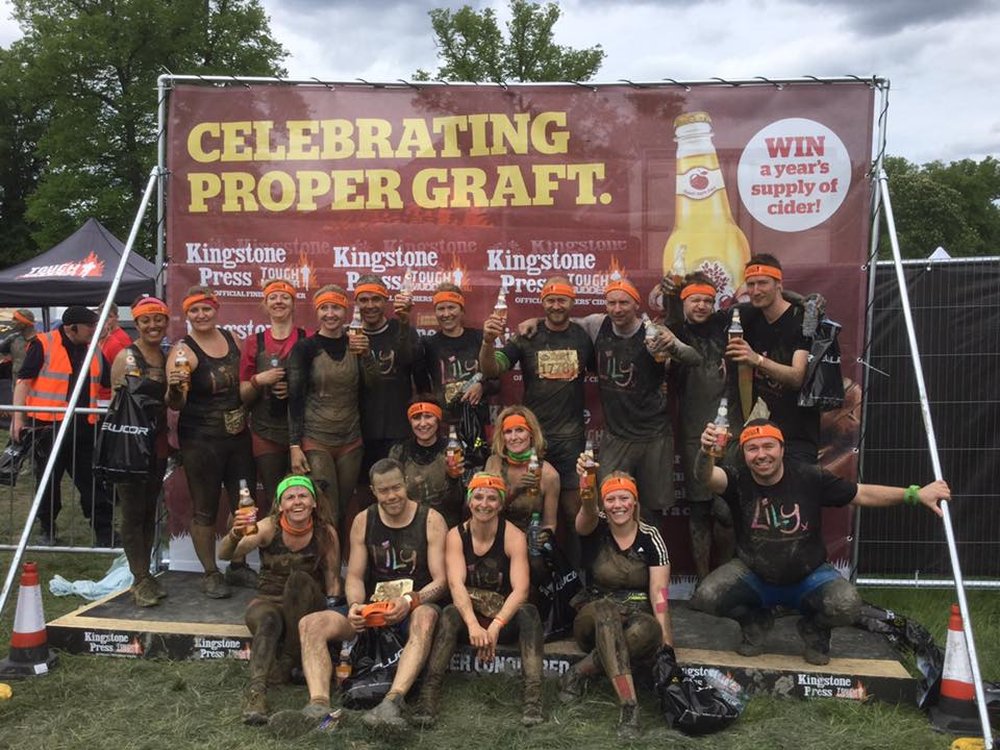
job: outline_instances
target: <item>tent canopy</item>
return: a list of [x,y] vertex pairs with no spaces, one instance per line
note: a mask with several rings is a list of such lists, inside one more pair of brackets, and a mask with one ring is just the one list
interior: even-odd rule
[[[95,219],[91,218],[75,233],[46,252],[22,263],[0,271],[0,306],[54,306],[78,304],[87,305],[98,305],[105,299],[125,246]],[[119,304],[130,304],[140,294],[154,292],[156,271],[153,263],[132,253],[129,258],[115,300]]]

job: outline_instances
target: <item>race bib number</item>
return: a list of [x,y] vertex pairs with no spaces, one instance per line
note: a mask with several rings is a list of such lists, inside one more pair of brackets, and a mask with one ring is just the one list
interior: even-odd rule
[[568,381],[576,379],[579,374],[579,367],[578,354],[576,350],[546,350],[537,352],[537,373],[540,378],[545,379]]

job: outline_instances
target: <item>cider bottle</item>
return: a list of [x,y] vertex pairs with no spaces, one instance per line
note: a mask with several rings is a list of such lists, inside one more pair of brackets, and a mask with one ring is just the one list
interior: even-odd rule
[[498,294],[493,313],[506,325],[508,313],[508,307],[506,297],[506,287],[502,285]]
[[744,338],[744,330],[742,326],[739,309],[738,307],[734,307],[733,309],[730,326],[727,331],[728,340],[740,339]]
[[707,112],[687,112],[674,119],[677,150],[675,211],[674,228],[664,248],[663,267],[665,274],[678,275],[677,260],[684,264],[680,273],[700,270],[712,279],[719,291],[721,300],[735,300],[742,281],[742,270],[750,255],[749,242],[733,218],[716,151],[712,141],[713,135],[711,120]]
[[174,362],[175,367],[179,372],[187,374],[188,378],[180,386],[181,393],[187,394],[190,387],[190,378],[192,370],[190,362],[186,354],[186,350],[182,347],[178,349]]
[[728,414],[728,401],[726,397],[721,397],[717,414],[713,423],[716,429],[716,433],[715,442],[707,454],[714,458],[721,459],[725,454],[730,437]]
[[[239,486],[239,497],[237,513],[243,515],[248,515],[256,512],[255,502],[250,492],[246,479],[240,479]],[[255,522],[254,524],[244,527],[243,532],[244,536],[257,533],[258,530]]]
[[353,312],[352,319],[349,326],[349,334],[353,335],[357,335],[361,333],[363,327],[360,310],[356,305]]
[[658,332],[657,327],[650,319],[647,313],[643,313],[642,318],[642,322],[644,329],[644,342],[647,349],[656,362],[660,363],[666,361],[666,352],[662,351],[654,351],[653,348],[656,344],[656,340]]
[[586,472],[581,482],[580,493],[582,498],[589,499],[596,496],[597,478],[597,468],[593,441],[588,438],[585,444],[584,457],[585,455],[584,464]]
[[449,436],[446,448],[446,462],[449,467],[454,467],[464,461],[464,450],[462,444],[458,438],[455,425],[449,428]]
[[133,350],[130,347],[127,351],[125,363],[126,366],[125,375],[135,377],[141,377],[141,371],[139,367]]

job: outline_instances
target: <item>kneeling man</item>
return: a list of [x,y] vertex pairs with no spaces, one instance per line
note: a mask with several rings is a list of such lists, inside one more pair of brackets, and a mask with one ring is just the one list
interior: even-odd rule
[[345,585],[348,612],[324,611],[305,616],[299,623],[303,666],[311,701],[303,712],[319,721],[330,711],[330,686],[333,668],[327,642],[349,640],[367,627],[360,610],[382,584],[381,590],[402,589],[409,592],[392,598],[392,608],[385,615],[386,625],[395,628],[405,644],[390,691],[380,704],[363,715],[362,720],[368,726],[407,726],[401,714],[402,701],[421,671],[428,656],[439,611],[434,602],[444,597],[447,591],[444,551],[447,526],[439,512],[408,499],[402,465],[392,459],[380,459],[370,469],[370,483],[377,502],[355,517],[350,534],[350,553]]
[[950,498],[950,489],[944,481],[906,488],[859,484],[842,479],[819,467],[784,458],[784,436],[776,424],[762,419],[750,421],[739,437],[745,466],[718,468],[707,452],[716,442],[717,428],[710,422],[702,434],[695,476],[725,500],[733,514],[738,556],[709,574],[695,592],[690,606],[715,615],[734,619],[741,625],[742,641],[735,650],[744,657],[763,654],[766,634],[773,624],[772,608],[779,605],[798,610],[802,615],[796,627],[805,644],[804,659],[811,664],[824,665],[829,662],[831,628],[854,623],[862,602],[854,586],[826,561],[826,552],[821,532],[821,515],[823,506],[886,507],[903,503],[923,505],[942,516],[938,501]]

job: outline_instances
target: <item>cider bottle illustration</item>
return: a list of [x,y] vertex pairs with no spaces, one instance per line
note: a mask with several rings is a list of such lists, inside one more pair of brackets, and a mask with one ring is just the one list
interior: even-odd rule
[[720,301],[726,306],[736,299],[739,287],[742,283],[742,270],[750,255],[749,242],[733,218],[714,144],[711,117],[705,112],[687,112],[675,118],[674,123],[677,148],[675,216],[674,228],[664,248],[663,267],[665,274],[676,274],[678,262],[683,265],[685,273],[701,270],[712,279],[720,293]]

